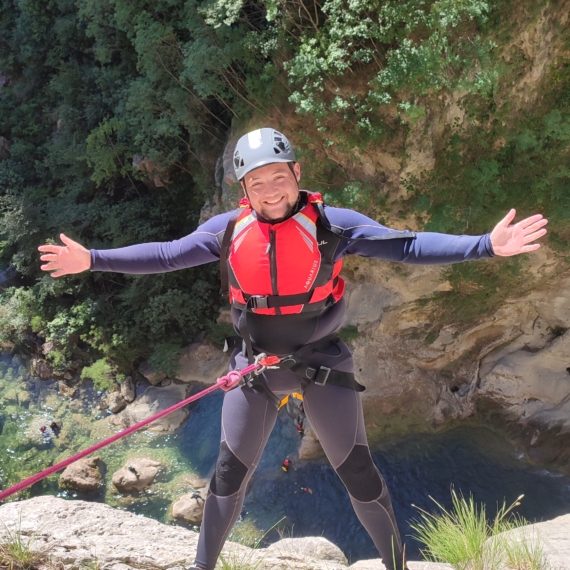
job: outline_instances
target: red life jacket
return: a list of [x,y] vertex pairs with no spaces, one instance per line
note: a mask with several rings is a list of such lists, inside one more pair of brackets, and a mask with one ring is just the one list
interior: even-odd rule
[[318,311],[337,302],[344,294],[344,280],[338,276],[342,267],[342,260],[333,262],[332,257],[339,239],[322,226],[316,204],[322,204],[321,194],[306,192],[308,202],[296,214],[281,223],[273,224],[259,222],[247,199],[243,199],[239,204],[243,209],[236,221],[232,236],[228,260],[229,296],[230,303],[241,309],[246,308],[260,314],[292,314],[310,311]]

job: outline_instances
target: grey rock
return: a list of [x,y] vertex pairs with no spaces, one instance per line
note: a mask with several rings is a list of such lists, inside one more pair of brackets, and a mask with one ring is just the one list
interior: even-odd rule
[[58,387],[60,394],[61,394],[69,398],[71,398],[75,397],[77,390],[75,387],[71,387],[66,384],[66,382],[60,380],[58,383]]
[[[177,384],[173,384],[167,388],[157,387],[149,387],[121,412],[111,418],[111,424],[127,428],[177,403],[186,398],[187,388],[185,385]],[[173,430],[179,427],[188,417],[189,413],[186,409],[182,408],[171,413],[150,424],[147,429],[151,431],[164,432]]]
[[151,364],[147,360],[146,362],[141,363],[138,370],[151,384],[156,385],[160,383],[167,376],[164,373],[155,371]]
[[131,376],[127,376],[124,380],[120,387],[120,391],[121,395],[125,402],[130,403],[134,401],[136,396],[135,386],[134,385],[133,380]]
[[120,492],[124,492],[141,491],[149,487],[153,482],[162,465],[158,462],[147,458],[129,458],[123,468],[115,472],[112,478],[112,482]]
[[172,516],[175,518],[182,519],[191,524],[196,525],[200,525],[202,521],[204,507],[207,490],[204,488],[182,496],[172,505]]
[[59,481],[60,488],[70,488],[85,492],[95,490],[101,485],[102,479],[98,464],[100,460],[99,456],[91,458],[83,458],[68,466],[61,475]]
[[116,391],[107,393],[106,398],[107,406],[109,410],[113,413],[118,413],[126,407],[127,403],[123,398],[120,391]]
[[218,377],[226,374],[228,366],[229,355],[225,353],[219,348],[210,343],[205,342],[203,343],[193,343],[186,347],[184,353],[179,360],[179,368],[176,378],[185,382],[199,382],[209,384],[214,384]]
[[37,360],[32,361],[32,373],[37,376],[43,380],[50,380],[53,376],[53,369],[50,364],[45,361],[40,359],[35,359]]

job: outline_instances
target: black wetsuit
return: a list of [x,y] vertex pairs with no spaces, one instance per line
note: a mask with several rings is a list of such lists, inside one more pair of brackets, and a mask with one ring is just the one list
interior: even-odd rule
[[[322,386],[312,383],[304,390],[304,410],[316,433],[328,458],[347,489],[356,514],[372,538],[388,570],[401,570],[403,563],[402,547],[387,487],[372,460],[366,439],[360,394],[349,388],[328,384]],[[205,570],[213,570],[225,540],[241,512],[247,485],[260,459],[277,417],[277,409],[262,393],[247,387],[238,387],[225,395],[222,411],[222,431],[220,451],[206,501],[195,565]],[[92,250],[92,270],[144,274],[172,271],[219,260],[221,237],[233,213],[229,212],[210,219],[189,236],[173,242],[143,244],[112,250]],[[490,236],[458,236],[421,232],[414,237],[379,241],[340,241],[334,253],[335,261],[349,254],[417,264],[444,264],[493,257]],[[318,313],[303,313],[291,315],[270,315],[252,314],[248,322],[250,335],[256,348],[277,355],[289,354],[338,330],[345,314],[344,299]],[[325,211],[330,224],[348,238],[361,238],[393,232],[369,218],[351,210],[327,207]],[[344,343],[340,342],[312,354],[306,364],[317,367],[324,366],[346,372],[354,372],[352,356]],[[298,375],[288,370],[267,370],[263,376],[270,390],[280,397],[302,390]],[[244,368],[248,362],[241,352],[234,351],[229,368]],[[240,310],[232,309],[234,324],[238,328]]]

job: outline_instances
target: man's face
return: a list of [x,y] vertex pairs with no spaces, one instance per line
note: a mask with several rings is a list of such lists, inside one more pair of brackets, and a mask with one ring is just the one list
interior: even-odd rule
[[268,221],[277,222],[288,217],[297,203],[299,195],[298,181],[300,180],[300,167],[299,163],[294,163],[294,175],[287,163],[274,163],[256,169],[248,173],[242,181],[242,186],[246,191],[252,207],[258,214]]

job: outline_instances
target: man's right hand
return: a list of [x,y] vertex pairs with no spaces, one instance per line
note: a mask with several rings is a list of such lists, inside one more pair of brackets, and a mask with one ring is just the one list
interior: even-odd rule
[[70,274],[78,274],[91,268],[91,256],[89,251],[80,244],[70,239],[62,233],[59,237],[65,246],[50,245],[48,244],[37,247],[40,252],[47,252],[40,257],[40,260],[49,262],[41,266],[42,271],[52,271],[51,276],[55,278]]

